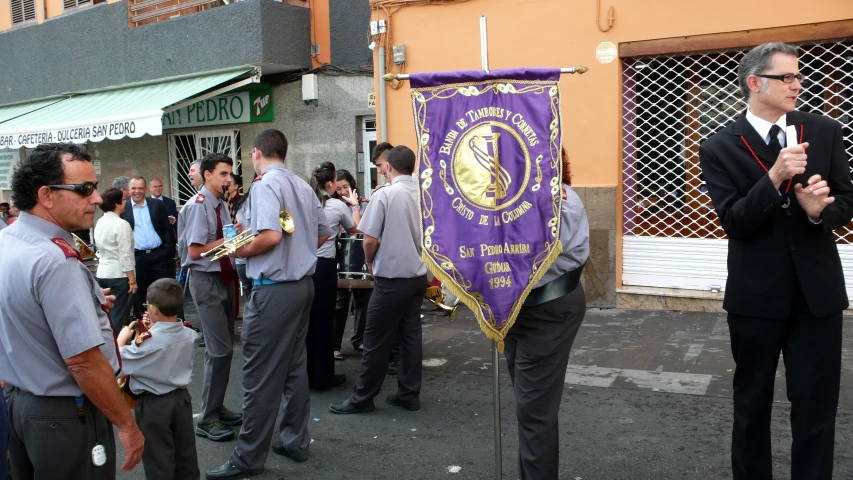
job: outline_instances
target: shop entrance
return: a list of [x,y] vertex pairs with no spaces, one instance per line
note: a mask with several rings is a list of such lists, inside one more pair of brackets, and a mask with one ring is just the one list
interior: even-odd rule
[[224,153],[233,159],[233,169],[236,174],[241,175],[241,146],[239,130],[216,130],[173,134],[169,135],[170,172],[171,180],[171,193],[178,206],[182,205],[197,192],[192,186],[187,175],[191,164],[196,161],[211,153]]

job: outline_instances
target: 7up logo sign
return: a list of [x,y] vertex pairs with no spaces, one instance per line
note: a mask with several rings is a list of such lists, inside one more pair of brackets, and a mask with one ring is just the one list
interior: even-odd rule
[[262,117],[269,111],[271,104],[271,98],[269,93],[261,93],[256,97],[252,103],[252,115],[255,117]]

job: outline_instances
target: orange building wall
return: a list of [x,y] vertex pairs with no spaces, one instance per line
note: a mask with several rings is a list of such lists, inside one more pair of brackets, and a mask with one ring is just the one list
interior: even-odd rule
[[324,64],[331,63],[330,47],[331,43],[330,23],[329,4],[329,0],[310,0],[311,16],[311,28],[312,32],[311,39],[312,43],[320,44],[320,54],[312,57],[312,66],[316,67]]
[[[480,69],[479,16],[486,15],[488,23],[490,69],[530,66],[567,67],[584,64],[590,69],[585,75],[564,75],[562,82],[564,131],[563,142],[572,160],[574,183],[581,186],[619,185],[621,169],[621,67],[618,59],[610,64],[600,64],[595,57],[595,49],[601,42],[609,41],[617,45],[623,42],[822,22],[853,18],[853,0],[825,0],[809,3],[808,9],[798,0],[719,0],[712,2],[688,2],[677,0],[601,0],[601,24],[606,26],[607,7],[615,6],[615,21],[612,30],[602,34],[595,25],[596,5],[595,0],[471,0],[460,4],[406,7],[394,12],[390,21],[393,44],[405,44],[407,57],[406,72]],[[402,89],[387,89],[388,122],[388,141],[413,145],[415,141],[408,84],[404,82]],[[383,11],[374,11],[373,19],[386,18]]]
[[0,32],[11,28],[11,7],[10,2],[6,1],[0,1]]

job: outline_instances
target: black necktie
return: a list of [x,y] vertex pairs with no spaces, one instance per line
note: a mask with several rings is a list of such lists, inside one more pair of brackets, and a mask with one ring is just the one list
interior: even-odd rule
[[769,133],[770,137],[768,145],[773,153],[773,161],[775,162],[779,155],[783,145],[780,144],[778,136],[781,130],[781,129],[778,125],[774,124],[771,128]]
[[[769,135],[770,135],[768,144],[773,154],[773,162],[777,160],[783,146],[780,144],[778,135],[782,128],[775,124],[771,127]],[[785,209],[789,203],[786,190],[789,183],[788,181],[783,181],[780,186],[779,191],[785,201]]]

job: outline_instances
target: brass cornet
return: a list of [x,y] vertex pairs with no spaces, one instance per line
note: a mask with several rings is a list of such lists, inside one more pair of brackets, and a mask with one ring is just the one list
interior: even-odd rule
[[83,260],[95,258],[95,254],[89,246],[79,237],[75,234],[72,233],[72,235],[75,245],[81,256]]
[[228,256],[234,253],[241,248],[251,243],[254,239],[254,235],[252,235],[252,229],[247,229],[242,232],[233,238],[216,247],[201,254],[202,258],[204,258],[212,254],[211,262],[216,261],[225,256]]
[[295,223],[292,216],[289,212],[285,210],[281,210],[279,218],[281,229],[286,233],[290,234],[294,232],[295,228]]

